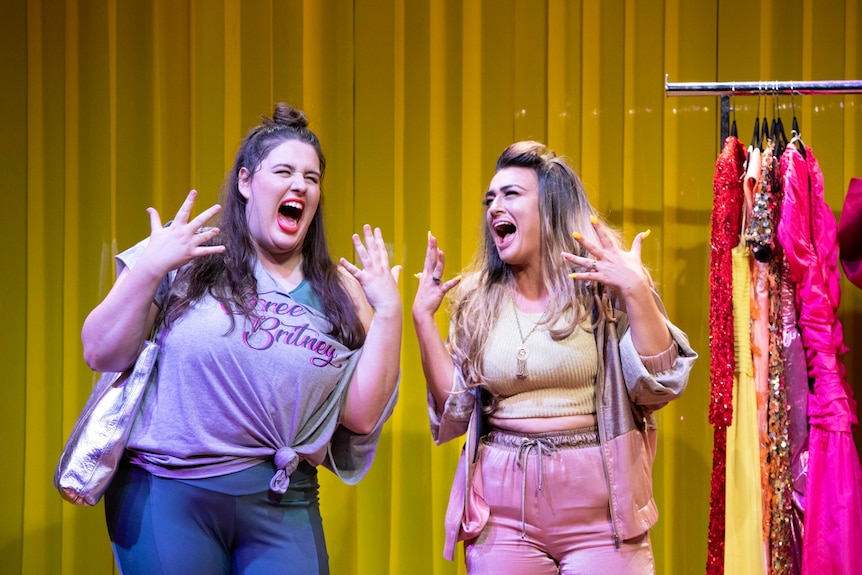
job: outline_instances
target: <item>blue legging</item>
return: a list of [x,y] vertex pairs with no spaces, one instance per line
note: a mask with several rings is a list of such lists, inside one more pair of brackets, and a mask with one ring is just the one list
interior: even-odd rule
[[267,492],[234,496],[175,480],[159,478],[135,466],[125,463],[120,468],[104,498],[107,524],[116,560],[123,575],[165,575],[198,573],[212,575],[329,574],[328,559],[319,508],[316,469],[306,465],[308,473],[301,477],[292,476],[290,489],[283,497]]

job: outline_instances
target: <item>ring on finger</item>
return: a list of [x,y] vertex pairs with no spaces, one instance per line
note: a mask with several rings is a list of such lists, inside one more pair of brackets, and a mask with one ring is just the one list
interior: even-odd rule
[[593,272],[597,272],[598,271],[597,266],[597,259],[596,261],[595,259],[591,261],[591,268]]
[[435,284],[436,285],[440,285],[442,280],[441,281],[441,277],[435,274],[436,275],[432,275],[432,280]]

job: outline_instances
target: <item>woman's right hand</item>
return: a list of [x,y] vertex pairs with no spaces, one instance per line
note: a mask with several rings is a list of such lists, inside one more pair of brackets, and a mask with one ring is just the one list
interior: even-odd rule
[[226,248],[220,245],[210,246],[203,245],[220,233],[217,227],[202,229],[205,224],[222,209],[217,203],[190,220],[197,194],[196,190],[191,190],[169,225],[163,226],[156,208],[147,208],[150,217],[151,231],[148,245],[137,265],[143,264],[162,276],[186,264],[195,258],[223,252]]
[[424,319],[433,319],[441,304],[446,294],[460,282],[460,275],[445,282],[442,279],[445,268],[445,256],[443,251],[439,249],[437,239],[429,232],[423,271],[416,276],[420,279],[414,300],[412,310],[415,323]]
[[419,346],[421,361],[428,389],[434,398],[436,412],[441,413],[451,390],[455,368],[448,350],[444,344],[434,318],[446,294],[461,281],[461,276],[446,281],[442,280],[445,267],[445,257],[443,251],[438,248],[437,239],[429,232],[425,260],[422,273],[416,274],[420,281],[413,303],[413,319]]
[[147,247],[132,267],[123,269],[106,297],[90,312],[82,328],[85,361],[95,371],[121,371],[132,365],[155,321],[158,309],[153,300],[159,285],[168,272],[178,268],[197,257],[223,252],[224,246],[202,246],[219,232],[214,228],[198,233],[201,227],[222,208],[216,204],[193,219],[190,218],[197,193],[192,190],[180,208],[171,226],[163,227],[156,209],[150,208],[151,234]]

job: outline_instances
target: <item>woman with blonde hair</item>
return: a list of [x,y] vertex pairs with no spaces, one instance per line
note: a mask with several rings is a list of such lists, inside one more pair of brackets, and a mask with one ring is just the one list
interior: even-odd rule
[[[501,155],[483,202],[486,208],[483,243],[462,275],[443,282],[445,257],[430,233],[425,262],[412,309],[427,384],[432,435],[438,444],[468,434],[453,487],[446,519],[446,556],[452,560],[456,541],[463,540],[469,574],[654,573],[648,530],[658,518],[650,479],[656,444],[654,412],[683,393],[696,355],[684,333],[668,321],[641,257],[641,245],[648,232],[637,234],[630,251],[624,250],[617,234],[600,222],[577,175],[567,163],[539,142],[525,141],[512,144]],[[450,290],[450,329],[445,343],[433,318]]]

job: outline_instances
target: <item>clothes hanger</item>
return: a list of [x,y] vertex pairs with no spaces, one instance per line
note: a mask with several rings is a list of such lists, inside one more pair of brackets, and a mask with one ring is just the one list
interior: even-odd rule
[[779,143],[778,122],[779,115],[778,114],[778,85],[774,84],[772,88],[772,96],[770,99],[772,102],[772,123],[769,127],[769,139],[772,140],[772,144],[777,152]]
[[730,135],[738,139],[738,132],[735,113],[736,108],[735,103],[735,81],[730,88],[732,88],[731,101],[731,108],[732,118],[730,131]]
[[764,101],[763,110],[763,115],[761,123],[761,131],[759,141],[759,147],[761,152],[765,150],[769,137],[769,123],[767,119],[768,99],[768,93],[762,91],[763,103]]
[[805,146],[800,133],[793,129],[791,132],[792,137],[788,145],[794,145],[801,155],[805,158],[806,156]]
[[776,142],[776,154],[780,156],[786,148],[788,144],[788,140],[780,113],[780,103],[778,93],[776,89],[776,104],[777,110],[776,114],[777,118],[777,132],[775,140]]
[[795,104],[794,91],[791,83],[790,91],[791,93],[791,107],[793,111],[792,127],[791,134],[792,137],[788,145],[795,145],[798,150],[805,159],[806,155],[806,152],[804,143],[801,138],[801,130],[800,130],[797,118]]
[[760,129],[760,106],[761,96],[758,92],[757,107],[755,121],[752,139],[749,148],[753,149],[758,146],[759,149]]

